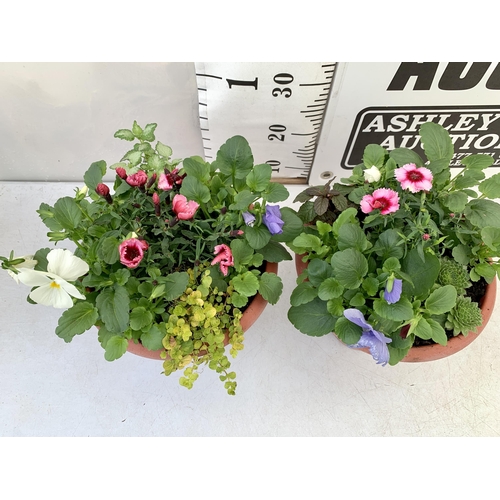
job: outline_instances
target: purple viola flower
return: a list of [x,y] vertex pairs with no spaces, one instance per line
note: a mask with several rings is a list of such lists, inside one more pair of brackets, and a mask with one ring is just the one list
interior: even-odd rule
[[284,222],[281,218],[281,214],[279,205],[266,205],[266,213],[263,215],[262,220],[272,235],[279,234],[283,232],[283,228]]
[[392,340],[386,337],[382,333],[377,331],[368,323],[366,321],[362,313],[358,310],[353,308],[344,310],[344,315],[348,320],[362,328],[363,332],[361,337],[357,344],[349,345],[349,347],[356,348],[369,348],[370,353],[376,362],[385,366],[389,360],[389,351],[387,346]]
[[249,212],[243,212],[242,216],[243,216],[244,221],[247,226],[252,226],[255,220],[255,216]]
[[384,293],[384,298],[389,304],[393,304],[399,301],[402,291],[402,280],[392,277],[387,280],[386,287]]

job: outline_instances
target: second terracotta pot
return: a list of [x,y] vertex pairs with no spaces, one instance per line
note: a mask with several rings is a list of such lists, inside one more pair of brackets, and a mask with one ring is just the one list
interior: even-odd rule
[[[469,332],[466,336],[460,334],[448,340],[446,347],[439,344],[432,344],[412,347],[402,361],[405,362],[421,362],[432,361],[444,358],[462,350],[476,339],[486,326],[489,321],[495,305],[497,286],[496,277],[493,282],[487,286],[486,292],[480,305],[483,322],[481,326],[477,328],[476,332]],[[295,265],[298,276],[307,268],[307,263],[302,262],[302,256],[295,254]],[[364,348],[358,350],[369,353],[368,349]]]

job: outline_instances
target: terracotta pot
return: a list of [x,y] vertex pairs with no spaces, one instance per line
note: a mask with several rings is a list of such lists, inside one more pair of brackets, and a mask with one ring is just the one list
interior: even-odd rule
[[[470,332],[465,336],[461,334],[448,340],[447,345],[434,344],[412,347],[402,361],[405,362],[421,362],[438,360],[449,356],[463,349],[476,339],[486,326],[489,321],[495,305],[497,286],[497,280],[496,279],[486,287],[486,292],[480,305],[483,322],[475,333]],[[298,275],[307,268],[307,264],[301,261],[302,256],[296,255],[295,260],[296,271]],[[360,350],[369,354],[369,349],[358,349]]]
[[[243,313],[240,323],[244,331],[247,331],[254,323],[265,309],[267,302],[260,294],[257,294],[251,301]],[[129,340],[127,351],[139,356],[164,361],[160,354],[165,351],[163,349],[152,351],[147,349],[139,343],[135,343],[133,340]],[[265,272],[277,274],[278,264],[267,262]],[[227,332],[223,345],[228,345],[229,341]]]

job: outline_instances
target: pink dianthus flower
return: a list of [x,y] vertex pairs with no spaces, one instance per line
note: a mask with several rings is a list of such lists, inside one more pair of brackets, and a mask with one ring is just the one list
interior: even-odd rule
[[227,245],[223,244],[215,246],[214,251],[216,255],[215,260],[214,258],[210,265],[214,265],[220,262],[220,269],[224,276],[227,276],[228,272],[228,267],[234,265],[234,261],[231,250]]
[[396,179],[400,182],[403,189],[408,189],[410,192],[415,193],[421,191],[429,191],[432,187],[433,176],[431,171],[425,167],[418,168],[415,164],[411,163],[402,166],[394,171]]
[[362,199],[360,203],[361,210],[365,213],[369,213],[375,209],[380,209],[380,213],[384,215],[395,212],[399,209],[399,197],[396,191],[385,188],[376,189],[371,195],[365,195]]

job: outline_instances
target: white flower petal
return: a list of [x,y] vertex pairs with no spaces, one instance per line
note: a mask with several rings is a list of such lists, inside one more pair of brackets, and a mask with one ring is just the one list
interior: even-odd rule
[[48,271],[57,275],[63,279],[69,281],[74,281],[79,277],[85,274],[89,271],[89,267],[87,263],[81,259],[73,255],[71,251],[64,249],[54,249],[49,252],[47,256],[48,264]]
[[73,306],[73,302],[69,294],[61,287],[55,287],[50,284],[39,287],[32,291],[29,296],[36,303],[47,306],[52,306],[55,308],[69,308]]
[[85,300],[85,296],[81,294],[75,286],[62,279],[58,279],[60,280],[56,280],[56,283],[60,285],[62,289],[63,289],[70,295],[76,298],[80,299]]
[[46,285],[51,283],[52,281],[48,276],[47,278],[46,273],[41,271],[37,271],[30,269],[21,269],[17,276],[20,282],[28,286],[41,286]]

